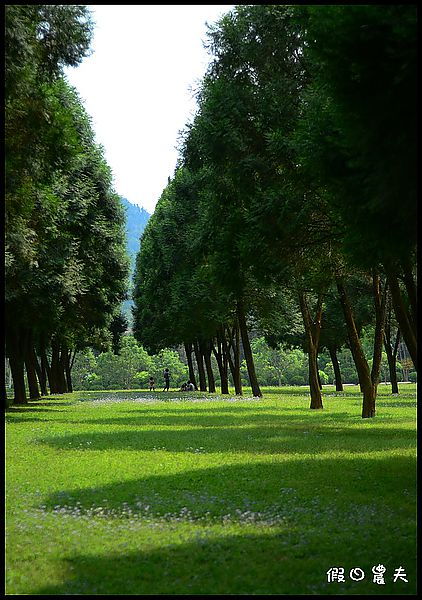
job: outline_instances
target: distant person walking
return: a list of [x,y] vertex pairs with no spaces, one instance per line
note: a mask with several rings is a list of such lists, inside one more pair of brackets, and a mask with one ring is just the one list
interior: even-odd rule
[[168,368],[165,368],[163,373],[164,379],[164,387],[163,391],[169,391],[170,379],[170,373]]
[[149,390],[151,391],[155,391],[155,380],[153,376],[149,377]]

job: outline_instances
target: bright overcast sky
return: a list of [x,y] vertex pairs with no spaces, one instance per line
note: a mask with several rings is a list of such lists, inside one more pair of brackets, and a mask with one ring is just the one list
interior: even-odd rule
[[91,118],[97,142],[104,147],[106,160],[113,173],[115,191],[132,203],[142,206],[151,214],[169,178],[173,176],[178,156],[176,148],[179,133],[192,118],[196,107],[191,91],[202,77],[211,58],[203,47],[206,36],[206,22],[213,24],[218,18],[232,9],[232,5],[175,6],[171,5],[88,5],[96,25],[91,46],[92,54],[77,67],[65,69],[69,83],[77,89],[87,112]]

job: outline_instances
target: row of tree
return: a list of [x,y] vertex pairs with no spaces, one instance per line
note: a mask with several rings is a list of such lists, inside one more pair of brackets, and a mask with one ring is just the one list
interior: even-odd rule
[[112,186],[112,177],[101,147],[96,143],[90,121],[75,90],[68,84],[63,74],[64,66],[76,66],[88,54],[93,26],[87,7],[76,5],[6,5],[5,10],[5,161],[6,287],[5,314],[6,353],[11,367],[15,403],[26,403],[25,372],[31,399],[41,394],[71,391],[70,371],[76,350],[111,340],[110,327],[118,314],[127,289],[128,259],[126,251],[123,207]]
[[[403,339],[416,367],[416,6],[406,5],[313,5],[241,5],[225,15],[208,31],[208,47],[213,57],[197,91],[198,111],[181,135],[178,166],[161,197],[141,239],[134,280],[134,336],[150,352],[183,343],[192,376],[192,354],[196,359],[201,389],[216,389],[210,356],[217,362],[222,393],[228,393],[228,368],[232,374],[236,393],[241,393],[240,349],[242,345],[253,395],[261,396],[248,333],[252,327],[261,331],[274,346],[301,338],[308,355],[311,408],[323,408],[318,375],[317,355],[324,346],[334,355],[346,343],[352,352],[363,397],[362,418],[374,417],[383,345],[393,361],[399,336]],[[361,333],[364,323],[374,324],[372,356],[369,361],[362,348]]]
[[[72,370],[73,390],[98,390],[149,389],[149,376],[154,376],[158,392],[164,387],[163,371],[165,367],[169,368],[171,375],[170,388],[178,390],[188,378],[188,368],[185,354],[182,348],[177,350],[165,349],[153,356],[149,355],[144,348],[137,343],[131,334],[125,334],[123,338],[121,347],[118,353],[111,351],[97,353],[90,349],[77,353]],[[253,333],[251,339],[251,347],[257,376],[262,386],[295,386],[308,384],[308,371],[306,354],[299,348],[271,348],[263,336],[255,338]],[[339,377],[334,371],[334,367],[328,352],[320,352],[318,359],[319,374],[321,385],[336,384],[336,391],[343,391],[343,383],[358,384],[358,378],[351,353],[347,348],[343,348],[338,354]],[[398,393],[397,381],[416,381],[416,372],[408,372],[406,357],[400,357],[397,363],[397,372],[392,380],[386,355],[384,351],[381,366],[381,380],[390,384],[392,392]],[[246,362],[241,356],[240,372],[242,385],[249,386]],[[211,360],[217,386],[221,384],[216,361],[213,355]],[[364,351],[371,350],[371,336],[366,334],[363,340]],[[199,381],[196,361],[194,361],[194,385]],[[233,379],[229,375],[229,385],[233,387]]]

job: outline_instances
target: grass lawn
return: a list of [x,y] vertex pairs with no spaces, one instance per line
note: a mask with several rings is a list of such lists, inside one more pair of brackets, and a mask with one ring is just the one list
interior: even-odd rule
[[[314,595],[416,595],[416,385],[402,383],[399,396],[392,396],[388,385],[380,385],[375,419],[361,419],[361,398],[357,386],[347,386],[344,393],[336,393],[332,386],[324,386],[324,410],[310,411],[308,388],[263,388],[263,399],[226,397],[196,393],[130,391],[79,392],[46,398],[6,410],[6,594],[11,595]],[[327,572],[334,568],[344,568],[344,581],[328,581]],[[375,583],[372,567],[384,574],[384,583]]]

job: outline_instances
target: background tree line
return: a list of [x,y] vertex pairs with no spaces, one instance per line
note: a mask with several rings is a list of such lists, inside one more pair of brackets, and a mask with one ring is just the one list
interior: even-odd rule
[[[195,355],[200,389],[216,390],[212,356],[217,364],[222,393],[226,393],[229,370],[237,393],[242,393],[240,352],[242,348],[253,395],[261,395],[250,339],[252,329],[264,330],[267,341],[276,347],[284,343],[300,343],[307,353],[311,408],[323,408],[317,355],[327,348],[335,371],[338,351],[346,345],[350,348],[362,393],[362,418],[373,417],[384,346],[393,379],[399,339],[403,340],[416,368],[416,6],[406,5],[382,6],[333,6],[239,5],[209,29],[208,46],[212,59],[197,91],[198,111],[181,135],[178,166],[161,197],[141,239],[134,280],[134,336],[151,353],[183,343],[190,373]],[[362,332],[369,323],[373,328],[371,352],[363,347]]]
[[[117,354],[112,351],[98,353],[90,349],[77,353],[72,371],[73,390],[149,389],[148,380],[151,375],[155,378],[156,390],[160,391],[164,387],[163,368],[169,367],[171,375],[170,389],[179,389],[189,376],[186,355],[183,348],[162,350],[156,355],[150,356],[143,347],[137,343],[131,334],[123,335],[121,350]],[[263,337],[252,334],[251,345],[257,376],[262,386],[287,386],[308,385],[308,367],[306,354],[299,348],[271,348]],[[343,391],[343,384],[358,384],[359,380],[350,350],[344,348],[337,352],[341,378],[337,380],[328,350],[323,352],[318,356],[319,375],[322,385],[337,385],[338,391]],[[408,368],[405,355],[396,362],[396,373],[397,381],[416,381],[416,372]],[[384,351],[381,366],[381,381],[392,385],[386,353]],[[241,357],[240,373],[242,385],[249,386],[249,381],[245,359]],[[372,340],[369,331],[363,335],[363,343],[370,357]],[[212,356],[212,363],[216,386],[221,386],[216,359]],[[197,363],[193,360],[195,381],[199,381]],[[235,383],[229,373],[229,385],[233,388]]]
[[113,190],[111,172],[104,158],[103,149],[96,143],[90,121],[75,90],[69,85],[63,75],[63,66],[76,66],[88,54],[93,26],[88,8],[80,5],[6,5],[5,10],[5,242],[6,266],[5,339],[14,392],[14,404],[25,403],[28,396],[35,399],[42,394],[72,391],[71,369],[76,351],[88,346],[105,348],[112,338],[110,327],[118,315],[127,290],[128,260],[125,244],[124,213],[120,200]]

